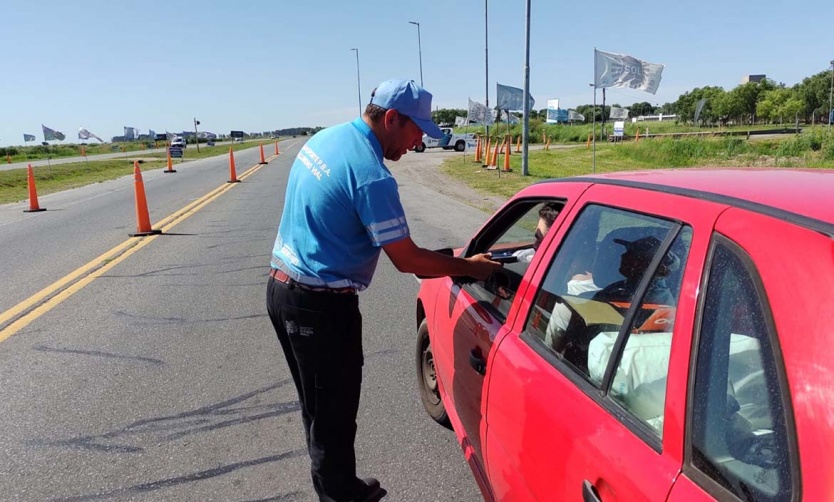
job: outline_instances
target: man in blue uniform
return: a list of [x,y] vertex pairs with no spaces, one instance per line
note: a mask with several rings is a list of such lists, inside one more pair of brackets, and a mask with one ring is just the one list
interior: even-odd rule
[[442,133],[431,119],[431,94],[412,81],[393,80],[380,83],[363,115],[353,121],[326,129],[313,136],[300,151],[290,171],[283,213],[273,250],[267,293],[267,308],[298,391],[311,466],[313,485],[321,501],[377,501],[387,493],[375,478],[357,478],[354,445],[362,372],[361,316],[356,293],[369,287],[382,249],[400,272],[431,276],[470,276],[483,280],[501,265],[483,254],[467,258],[450,257],[419,247],[412,241],[394,177],[383,163],[383,159],[394,161],[421,143],[423,132],[436,139]]

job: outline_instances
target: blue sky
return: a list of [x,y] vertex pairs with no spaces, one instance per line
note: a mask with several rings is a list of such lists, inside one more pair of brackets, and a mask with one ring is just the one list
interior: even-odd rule
[[[232,129],[259,131],[298,126],[328,126],[354,118],[359,112],[354,47],[358,48],[363,106],[375,85],[389,78],[419,78],[417,28],[407,21],[420,21],[424,83],[440,108],[465,108],[468,97],[484,102],[484,0],[425,0],[405,3],[388,0],[312,0],[289,2],[276,0],[173,2],[146,0],[141,2],[41,0],[34,2],[0,0],[0,62],[0,145],[21,144],[23,132],[42,138],[41,123],[64,132],[73,143],[80,126],[106,139],[122,133],[124,125],[170,132],[191,129],[193,116],[202,121],[200,129],[223,134]],[[609,88],[607,104],[646,101],[662,104],[697,86],[718,85],[730,90],[747,74],[761,74],[790,86],[827,68],[834,57],[834,38],[815,14],[830,12],[830,0],[805,0],[800,8],[769,0],[756,2],[637,0],[626,2],[563,2],[532,0],[530,86],[538,110],[548,99],[560,98],[563,109],[592,102],[593,48],[620,53],[666,65],[658,94]],[[489,0],[489,94],[494,104],[495,83],[523,87],[525,2],[521,0]]]

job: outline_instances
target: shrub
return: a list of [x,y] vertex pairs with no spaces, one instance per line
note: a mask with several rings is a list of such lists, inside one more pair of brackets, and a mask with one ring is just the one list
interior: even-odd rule
[[834,138],[828,137],[821,145],[822,156],[824,160],[834,160]]

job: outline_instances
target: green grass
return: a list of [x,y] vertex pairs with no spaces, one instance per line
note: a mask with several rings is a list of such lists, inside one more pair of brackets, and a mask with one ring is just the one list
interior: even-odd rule
[[[13,146],[0,148],[0,162],[8,162],[6,154],[11,153],[10,157],[11,163],[25,162],[29,161],[62,158],[77,156],[81,156],[81,144],[56,144],[46,147],[41,145],[29,146]],[[102,154],[123,153],[129,154],[140,153],[148,149],[143,142],[135,141],[136,142],[92,144],[84,145],[87,156]],[[250,139],[243,144],[248,146],[257,145],[261,140]],[[200,143],[201,153],[204,148],[224,148],[228,150],[228,145],[223,146],[207,147],[205,143]],[[187,149],[188,153],[193,149],[196,153],[196,144],[189,143]],[[165,142],[156,142],[157,148],[165,148]],[[268,145],[276,140],[263,140],[265,145]],[[119,147],[116,151],[111,150],[113,146]],[[242,143],[234,143],[235,148]]]
[[[133,162],[122,159],[111,159],[102,161],[89,162],[89,166],[85,163],[73,163],[56,165],[49,168],[45,166],[35,168],[35,179],[39,196],[68,189],[108,180],[131,174],[133,170]],[[0,203],[17,202],[28,198],[27,177],[26,169],[0,171]],[[161,159],[153,162],[143,162],[141,166],[143,170],[158,168],[165,165],[165,161]]]
[[[639,128],[640,135],[645,135],[647,130],[651,134],[686,133],[690,132],[709,133],[744,132],[750,130],[782,129],[793,127],[793,123],[784,125],[774,124],[767,125],[720,127],[698,127],[693,125],[677,124],[672,120],[663,122],[651,121],[632,123],[627,119],[624,132],[628,136],[634,136]],[[549,138],[552,143],[585,143],[595,127],[590,123],[568,125],[562,124],[545,124],[539,119],[530,120],[530,144],[543,144],[543,133],[545,139]],[[511,125],[508,131],[507,124],[494,124],[490,129],[490,138],[502,137],[507,134],[512,134],[514,143],[522,132],[522,124]],[[470,126],[463,128],[457,128],[456,131],[461,133],[468,132],[480,134],[484,134],[484,128],[480,126]],[[822,126],[816,126],[800,125],[804,133],[810,130],[822,130]],[[607,121],[605,125],[605,134],[613,134],[613,121]],[[598,138],[602,137],[602,131],[601,124],[597,122],[596,127]]]
[[[122,158],[52,165],[51,167],[41,166],[34,168],[37,188],[39,196],[121,177],[133,173],[133,159],[141,159],[141,167],[143,171],[160,168],[166,165],[165,155],[161,153],[138,155],[134,153]],[[13,169],[0,172],[0,204],[20,201],[28,199],[27,169]],[[202,145],[198,154],[195,145],[190,145],[185,151],[185,161],[217,156],[227,154],[230,146],[236,151],[257,146],[259,142],[250,141],[229,145],[209,147]],[[266,158],[274,153],[274,145],[264,143],[264,153]],[[177,159],[173,160],[175,170],[181,162]]]
[[[758,166],[817,168],[834,168],[834,137],[802,134],[774,140],[747,141],[746,139],[729,137],[719,138],[652,139],[618,144],[596,143],[596,173],[601,173],[630,170],[643,170],[705,166],[727,167]],[[581,146],[529,151],[528,176],[521,176],[521,154],[511,155],[511,173],[483,169],[467,154],[465,163],[462,156],[447,160],[441,168],[444,173],[467,184],[486,195],[495,195],[508,198],[524,187],[542,180],[592,173],[592,149]],[[503,166],[503,156],[499,156],[498,166]]]

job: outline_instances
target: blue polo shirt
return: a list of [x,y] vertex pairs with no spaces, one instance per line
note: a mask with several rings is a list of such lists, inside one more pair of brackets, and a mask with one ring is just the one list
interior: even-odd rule
[[376,267],[381,246],[403,239],[410,234],[400,199],[396,181],[384,164],[381,145],[370,128],[360,117],[351,122],[325,129],[314,135],[300,151],[291,168],[289,176],[284,208],[273,250],[271,266],[280,269],[301,283],[332,287],[355,287],[360,290],[365,289],[370,283]]

